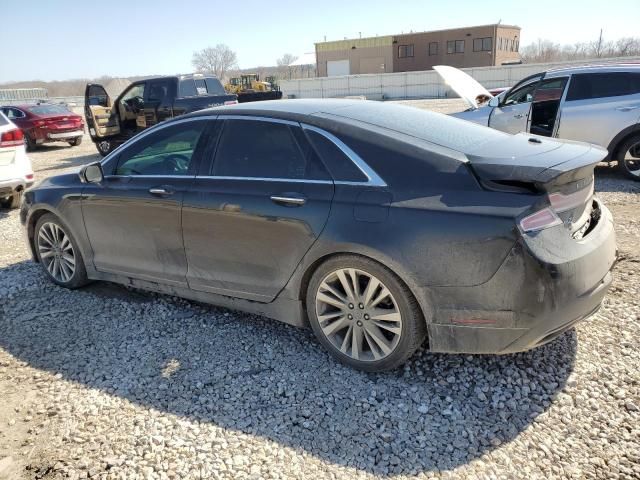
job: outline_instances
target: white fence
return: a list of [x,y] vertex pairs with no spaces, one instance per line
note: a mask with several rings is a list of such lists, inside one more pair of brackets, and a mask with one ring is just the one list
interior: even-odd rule
[[[434,98],[457,97],[434,70],[429,71],[323,77],[308,79],[284,80],[279,82],[285,98],[330,98],[350,96],[364,96],[370,99],[380,100],[385,99]],[[624,57],[601,60],[547,63],[514,65],[497,67],[488,67],[468,68],[463,70],[480,82],[486,88],[510,87],[520,80],[530,75],[560,66],[577,65],[591,63],[640,62],[640,57]]]

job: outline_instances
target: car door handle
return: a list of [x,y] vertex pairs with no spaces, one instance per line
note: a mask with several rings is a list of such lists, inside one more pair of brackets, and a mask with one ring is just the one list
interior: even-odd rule
[[270,198],[274,203],[287,206],[301,206],[306,203],[306,199],[304,196],[297,194],[284,194],[280,195],[272,195]]
[[171,190],[165,187],[154,187],[149,189],[149,193],[153,195],[160,196],[168,196],[173,194],[174,192]]
[[515,118],[519,119],[524,117],[524,114],[515,114],[514,117]]

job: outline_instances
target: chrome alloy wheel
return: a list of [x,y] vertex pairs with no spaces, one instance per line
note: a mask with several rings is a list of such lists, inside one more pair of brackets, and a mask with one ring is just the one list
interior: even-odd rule
[[625,163],[626,170],[632,175],[640,178],[640,140],[638,142],[632,145],[627,150],[622,161]]
[[316,312],[320,328],[324,335],[335,348],[352,359],[362,361],[377,361],[385,358],[391,354],[398,344],[402,333],[402,317],[396,301],[389,289],[376,277],[360,269],[347,268],[337,270],[327,275],[320,284],[316,293]]
[[60,226],[54,223],[49,222],[43,224],[38,231],[37,245],[40,259],[43,264],[51,276],[57,281],[63,283],[67,283],[73,278],[76,267],[76,256],[70,238]]

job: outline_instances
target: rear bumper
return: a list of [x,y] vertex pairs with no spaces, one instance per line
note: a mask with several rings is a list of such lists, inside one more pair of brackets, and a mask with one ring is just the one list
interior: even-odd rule
[[435,289],[434,296],[438,301],[433,320],[428,326],[431,350],[439,352],[472,353],[511,353],[531,349],[549,342],[598,310],[612,281],[611,271],[617,257],[613,220],[607,208],[596,202],[601,214],[596,227],[582,240],[576,241],[569,238],[563,226],[556,227],[555,232],[541,232],[535,237],[525,237],[517,244],[496,274],[487,283],[473,287],[448,287]]
[[16,191],[25,189],[29,187],[33,184],[33,180],[19,179],[12,179],[0,180],[0,197],[1,197],[13,194]]

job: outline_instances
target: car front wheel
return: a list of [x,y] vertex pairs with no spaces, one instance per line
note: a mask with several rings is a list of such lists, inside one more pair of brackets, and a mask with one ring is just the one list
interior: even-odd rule
[[307,293],[306,305],[310,323],[316,336],[335,358],[357,369],[373,372],[393,369],[404,363],[421,345],[425,337],[426,326],[419,305],[406,285],[391,271],[374,261],[363,257],[347,255],[334,258],[322,264],[312,276]]
[[76,242],[66,226],[53,214],[46,214],[37,220],[34,232],[34,242],[37,257],[49,279],[58,285],[69,288],[77,288],[89,283],[81,254]]
[[114,148],[114,144],[112,141],[108,140],[101,140],[96,143],[96,147],[101,156],[105,156],[109,154]]
[[70,146],[79,146],[82,142],[82,137],[75,137],[74,139],[68,142]]
[[620,146],[617,160],[618,162],[618,167],[624,175],[636,181],[640,181],[640,135],[635,135],[627,140]]

